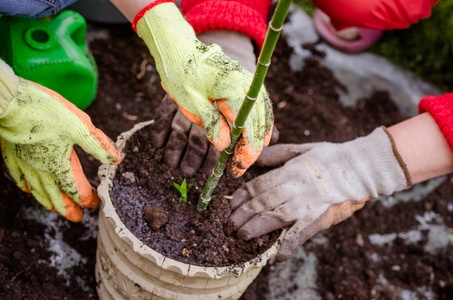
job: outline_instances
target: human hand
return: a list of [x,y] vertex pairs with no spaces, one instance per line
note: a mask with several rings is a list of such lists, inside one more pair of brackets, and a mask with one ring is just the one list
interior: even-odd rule
[[280,262],[287,260],[299,246],[318,232],[342,221],[364,206],[367,201],[381,194],[389,195],[394,192],[408,188],[411,184],[410,176],[394,145],[393,140],[384,128],[378,128],[369,135],[348,142],[337,144],[327,142],[297,145],[283,144],[272,146],[264,150],[257,163],[267,166],[277,166],[285,163],[282,167],[271,171],[252,180],[234,192],[231,206],[235,210],[230,218],[241,237],[248,240],[286,226],[291,225],[282,243],[276,260]]
[[[253,74],[247,70],[237,61],[225,55],[218,45],[206,45],[197,38],[192,28],[184,19],[175,4],[167,2],[149,6],[137,15],[135,21],[137,32],[145,41],[154,59],[164,88],[189,120],[205,128],[207,137],[214,145],[217,150],[222,151],[230,145],[230,130],[227,120],[233,122],[239,110],[253,78]],[[266,91],[263,87],[245,125],[243,133],[235,148],[228,170],[235,177],[242,175],[251,164],[256,160],[262,150],[270,141],[273,124],[272,104]]]
[[22,190],[29,192],[48,210],[56,210],[70,221],[77,222],[84,216],[80,205],[91,208],[99,205],[99,199],[95,189],[91,186],[84,175],[78,158],[73,148],[73,144],[78,144],[88,153],[92,155],[103,163],[116,164],[120,162],[121,155],[115,144],[101,131],[93,125],[88,115],[83,112],[56,92],[34,83],[19,78],[17,92],[0,115],[0,139],[3,158],[11,176]]

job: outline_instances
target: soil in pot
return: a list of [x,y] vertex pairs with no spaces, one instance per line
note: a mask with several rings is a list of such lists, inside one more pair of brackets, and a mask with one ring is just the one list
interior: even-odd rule
[[[232,212],[228,198],[235,190],[258,174],[263,173],[264,169],[254,168],[241,177],[236,179],[227,175],[223,176],[216,188],[209,206],[202,213],[195,210],[200,195],[208,176],[200,171],[193,176],[185,178],[181,175],[179,170],[170,168],[162,162],[163,148],[154,150],[149,141],[149,126],[139,130],[127,141],[125,149],[126,157],[118,167],[113,183],[111,198],[120,218],[128,229],[140,240],[145,244],[163,255],[184,263],[210,267],[221,266],[239,265],[248,261],[267,250],[278,238],[280,231],[276,231],[264,236],[247,241],[241,240],[233,230],[228,219]],[[192,185],[188,193],[187,203],[179,200],[180,194],[172,183],[181,184],[185,179],[188,185]]]

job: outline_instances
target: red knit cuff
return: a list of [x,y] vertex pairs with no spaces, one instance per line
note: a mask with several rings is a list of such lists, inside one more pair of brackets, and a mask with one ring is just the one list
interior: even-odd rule
[[428,96],[423,98],[420,102],[418,106],[420,113],[428,112],[433,118],[439,127],[441,131],[445,137],[449,145],[451,150],[453,151],[453,93],[449,93],[439,96]]
[[189,24],[191,24],[197,34],[208,31],[220,30],[241,32],[247,35],[257,42],[260,48],[262,47],[267,30],[267,14],[272,0],[183,0],[180,7],[182,12]]
[[144,7],[135,17],[133,22],[132,25],[133,30],[136,31],[137,22],[140,20],[147,11],[160,4],[169,2],[170,3],[175,3],[174,0],[157,0],[153,2]]

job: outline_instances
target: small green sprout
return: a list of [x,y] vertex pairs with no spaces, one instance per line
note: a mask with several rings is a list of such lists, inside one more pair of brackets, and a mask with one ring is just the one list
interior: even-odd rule
[[181,197],[179,198],[180,202],[188,203],[186,202],[188,201],[187,196],[188,192],[193,185],[194,184],[189,184],[187,188],[187,183],[185,178],[180,186],[179,184],[178,184],[174,182],[173,184],[180,193]]

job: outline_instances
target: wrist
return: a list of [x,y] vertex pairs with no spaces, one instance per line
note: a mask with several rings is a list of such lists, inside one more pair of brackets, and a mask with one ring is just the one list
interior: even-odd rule
[[367,185],[369,190],[376,190],[377,194],[390,195],[397,191],[400,191],[411,187],[412,181],[403,159],[399,157],[398,152],[392,137],[384,127],[381,127],[376,129],[368,135],[351,141],[344,154],[351,157],[353,161],[351,173],[358,174],[359,181]]
[[413,183],[417,183],[453,172],[453,153],[447,140],[431,115],[427,113],[423,113],[419,115],[397,124],[388,128],[389,132],[392,136],[399,154],[406,164],[409,173]]

